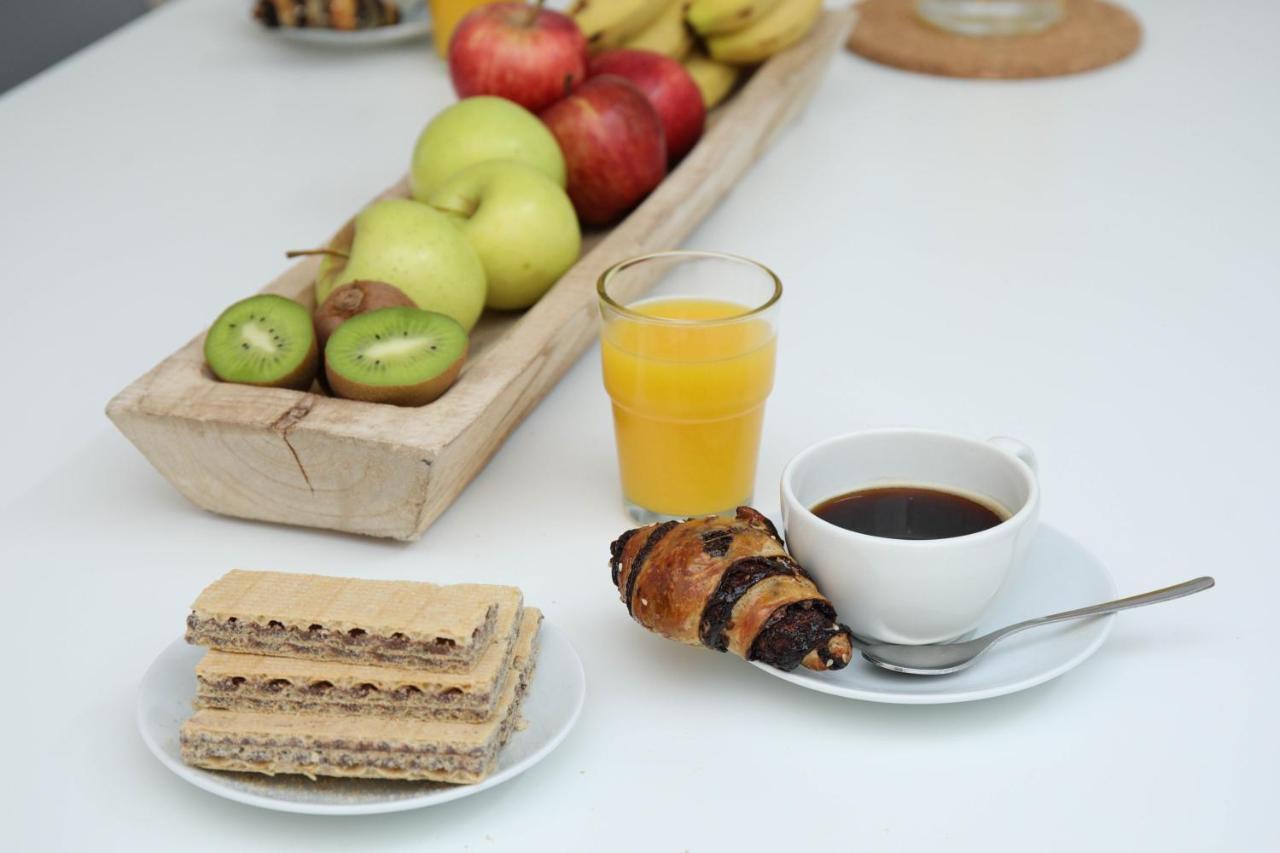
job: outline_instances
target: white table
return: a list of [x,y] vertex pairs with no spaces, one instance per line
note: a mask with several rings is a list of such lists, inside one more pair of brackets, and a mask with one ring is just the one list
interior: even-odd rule
[[[903,74],[840,54],[811,106],[689,241],[690,246],[742,252],[768,261],[787,283],[778,382],[766,424],[757,503],[776,511],[776,477],[791,454],[830,433],[892,423],[1021,436],[1040,452],[1047,520],[1095,549],[1129,593],[1212,572],[1221,587],[1194,599],[1121,616],[1101,654],[1064,678],[1018,695],[950,708],[875,706],[799,691],[736,660],[658,640],[629,622],[607,579],[607,543],[628,524],[618,505],[609,417],[594,351],[583,358],[420,543],[406,545],[222,519],[190,507],[101,416],[107,398],[284,265],[283,249],[310,245],[403,170],[418,128],[453,96],[443,68],[420,44],[368,53],[303,49],[256,31],[235,3],[177,1],[0,98],[0,232],[3,249],[4,476],[0,479],[0,547],[7,656],[4,697],[4,849],[277,850],[1275,850],[1280,697],[1273,612],[1280,597],[1274,533],[1280,483],[1277,320],[1280,316],[1280,169],[1277,164],[1280,11],[1274,3],[1132,0],[1148,31],[1137,58],[1099,74],[1031,83],[970,83]],[[227,802],[180,782],[148,754],[133,727],[134,688],[151,659],[177,635],[195,592],[232,565],[385,577],[517,582],[577,644],[588,673],[588,704],[578,728],[552,757],[513,783],[441,808],[369,819],[320,819],[269,813]]]

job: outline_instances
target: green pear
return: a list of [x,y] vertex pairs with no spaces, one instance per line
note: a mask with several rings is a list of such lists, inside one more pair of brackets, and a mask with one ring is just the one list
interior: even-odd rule
[[512,101],[492,96],[478,96],[462,100],[437,114],[420,134],[412,156],[410,179],[413,198],[423,200],[447,179],[470,165],[493,159],[513,159],[521,161],[541,171],[562,188],[566,185],[566,166],[559,145],[547,127],[532,113]]
[[535,168],[514,160],[491,160],[468,167],[452,177],[427,197],[428,204],[452,217],[478,255],[485,272],[488,308],[507,310],[525,308],[537,301],[578,259],[582,239],[574,208],[565,191]]
[[374,202],[357,215],[349,245],[340,239],[330,248],[347,257],[325,257],[316,282],[316,301],[321,304],[334,288],[353,281],[370,280],[385,282],[399,288],[421,308],[450,316],[467,330],[472,328],[483,310],[486,294],[484,271],[476,252],[450,217],[420,203],[405,198]]

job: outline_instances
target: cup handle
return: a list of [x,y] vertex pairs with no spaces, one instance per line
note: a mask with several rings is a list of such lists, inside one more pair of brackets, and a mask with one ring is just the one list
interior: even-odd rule
[[987,443],[1017,458],[1029,467],[1033,473],[1038,473],[1038,465],[1035,453],[1029,446],[1013,438],[1006,436],[995,436],[987,439]]

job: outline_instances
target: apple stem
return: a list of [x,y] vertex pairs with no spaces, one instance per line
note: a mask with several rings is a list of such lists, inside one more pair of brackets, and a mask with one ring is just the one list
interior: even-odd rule
[[349,259],[348,253],[339,250],[328,248],[312,248],[314,249],[294,250],[290,250],[286,251],[286,257],[290,259],[304,256],[323,255],[345,259]]
[[521,24],[527,27],[533,25],[543,7],[545,0],[534,0],[533,4],[528,4],[529,8]]

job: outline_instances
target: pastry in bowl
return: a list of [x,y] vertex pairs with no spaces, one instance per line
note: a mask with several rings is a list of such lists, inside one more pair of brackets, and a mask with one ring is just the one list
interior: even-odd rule
[[348,31],[387,26],[398,23],[401,18],[401,5],[391,0],[259,0],[254,9],[254,16],[266,27],[291,27],[329,29]]
[[679,642],[725,651],[787,671],[801,665],[813,670],[839,670],[848,664],[853,650],[849,629],[839,623],[834,609],[801,566],[788,555],[772,522],[751,507],[739,507],[735,516],[714,516],[654,524],[624,532],[611,546],[612,579],[633,618],[648,629]]

